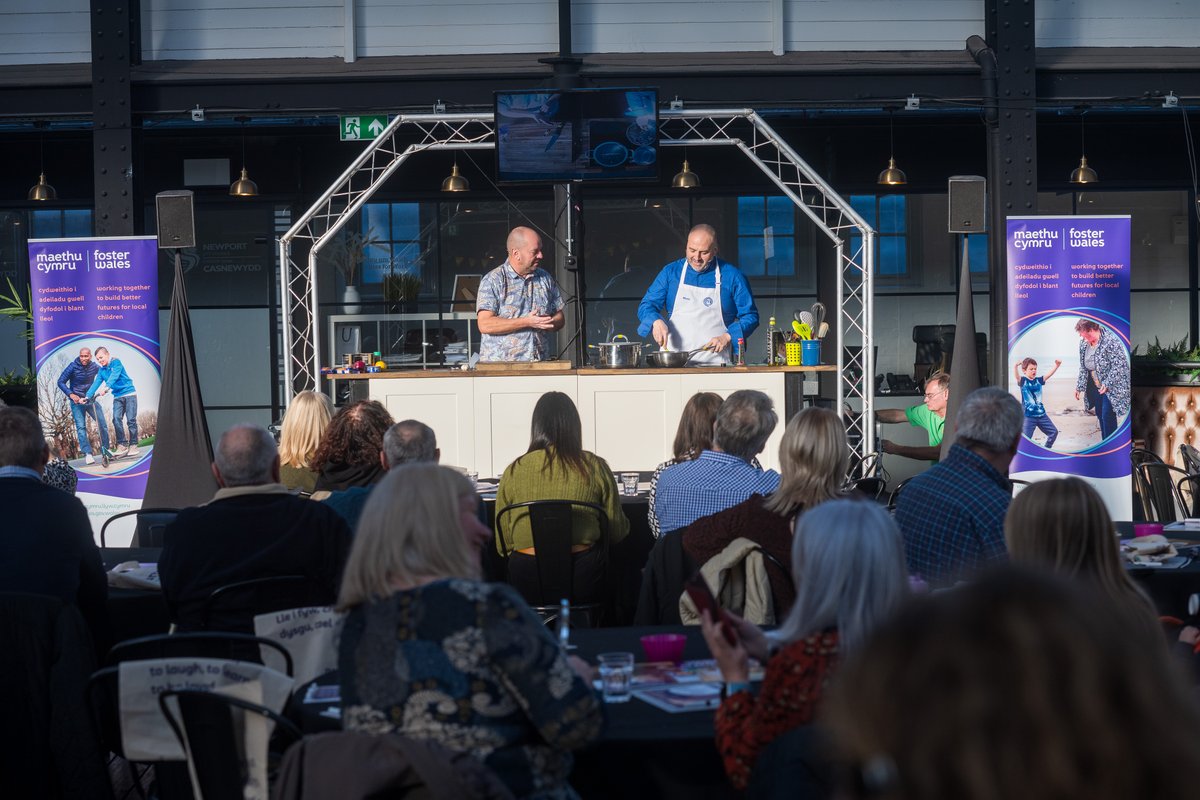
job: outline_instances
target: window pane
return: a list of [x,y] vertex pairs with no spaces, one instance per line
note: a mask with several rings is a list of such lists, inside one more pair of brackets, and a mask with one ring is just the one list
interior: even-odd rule
[[877,228],[877,219],[875,199],[875,195],[851,195],[850,202],[854,210],[862,216],[866,223],[873,228]]
[[774,241],[775,255],[767,260],[767,274],[773,276],[789,276],[795,274],[795,248],[794,239],[789,236],[777,236]]
[[[968,254],[971,273],[988,273],[988,235],[975,234],[969,237]],[[958,246],[961,252],[961,240]]]
[[906,237],[902,236],[879,237],[879,275],[900,276],[907,274],[906,249]]
[[88,209],[72,209],[63,211],[63,236],[68,237],[90,237],[92,233],[92,211]]
[[361,214],[362,231],[366,234],[373,235],[376,239],[385,240],[390,239],[389,209],[388,204],[373,203],[364,205]]
[[[760,276],[765,273],[764,260],[764,241],[761,235],[755,236],[739,237],[739,249],[738,254],[739,262],[737,266],[748,276]],[[776,244],[778,248],[778,239]]]
[[796,207],[790,198],[783,196],[775,196],[767,199],[767,209],[768,225],[773,227],[776,234],[790,234],[794,232]]
[[763,197],[739,197],[737,202],[738,232],[739,236],[755,235],[761,233],[763,226]]
[[419,203],[398,203],[392,205],[393,212],[392,217],[392,232],[391,236],[393,240],[411,240],[419,238],[420,224]]
[[31,238],[61,238],[63,229],[61,212],[57,210],[35,210],[31,212],[32,217],[31,224]]
[[879,198],[879,232],[884,233],[902,233],[906,231],[906,197],[902,195],[886,195]]

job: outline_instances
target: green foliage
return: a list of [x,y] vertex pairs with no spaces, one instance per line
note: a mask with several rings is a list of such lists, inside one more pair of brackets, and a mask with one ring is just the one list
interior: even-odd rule
[[26,367],[19,370],[10,370],[0,373],[0,386],[27,386],[36,384],[36,373]]
[[33,325],[32,302],[31,293],[26,298],[22,298],[12,281],[11,277],[5,279],[8,287],[8,294],[0,293],[0,316],[25,323],[25,329],[22,334],[22,339],[33,340]]
[[1148,343],[1144,354],[1139,352],[1141,346],[1135,346],[1131,352],[1131,358],[1134,365],[1139,371],[1152,371],[1171,376],[1187,376],[1191,382],[1200,381],[1200,346],[1189,348],[1187,336],[1177,342],[1163,345],[1157,336],[1152,344]]
[[416,300],[419,294],[422,283],[421,279],[416,275],[408,272],[398,272],[393,270],[382,277],[382,290],[385,300],[391,302]]

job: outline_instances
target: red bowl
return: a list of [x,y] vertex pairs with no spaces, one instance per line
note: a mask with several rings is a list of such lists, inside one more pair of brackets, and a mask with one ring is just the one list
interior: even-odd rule
[[654,634],[640,637],[647,661],[652,662],[669,661],[678,665],[682,660],[687,637],[682,634]]

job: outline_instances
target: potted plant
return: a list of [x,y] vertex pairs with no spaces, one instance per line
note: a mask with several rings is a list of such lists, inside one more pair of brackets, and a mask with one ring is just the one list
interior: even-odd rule
[[1152,344],[1147,344],[1145,353],[1139,353],[1140,345],[1131,350],[1131,366],[1134,384],[1147,386],[1178,385],[1200,385],[1200,347],[1190,348],[1186,337],[1175,343],[1163,346],[1157,337]]
[[358,314],[361,310],[361,297],[357,284],[361,278],[363,265],[366,260],[368,248],[379,241],[373,234],[365,234],[357,232],[348,232],[344,230],[327,249],[330,260],[343,279],[344,285],[342,300],[346,314]]
[[25,407],[37,412],[37,391],[36,374],[26,367],[19,370],[10,370],[0,374],[0,398],[6,405]]
[[422,284],[420,277],[412,273],[401,271],[397,271],[393,268],[383,277],[382,286],[382,291],[389,313],[410,313],[416,311],[416,303]]

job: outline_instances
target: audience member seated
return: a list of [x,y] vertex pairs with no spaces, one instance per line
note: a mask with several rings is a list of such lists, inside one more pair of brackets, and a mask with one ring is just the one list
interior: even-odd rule
[[762,451],[778,420],[770,398],[764,393],[753,390],[740,390],[731,394],[722,404],[715,419],[712,449],[704,449],[695,459],[666,468],[660,475],[656,489],[656,514],[660,533],[666,534],[684,527],[698,519],[736,505],[755,493],[766,495],[776,490],[780,476],[773,470],[764,471],[749,462]]
[[0,538],[0,591],[50,595],[77,606],[90,630],[97,652],[103,654],[110,643],[106,605],[107,591],[106,576],[86,509],[74,496],[43,483],[43,470],[49,458],[49,451],[38,416],[27,408],[0,406],[0,503],[5,515],[4,533]]
[[[576,406],[568,396],[560,392],[547,392],[541,396],[532,413],[530,449],[506,468],[499,482],[495,509],[499,551],[510,553],[508,564],[509,581],[515,586],[535,586],[537,582],[535,554],[528,509],[518,509],[501,516],[500,512],[509,505],[536,500],[572,500],[598,504],[607,514],[611,544],[621,541],[629,533],[629,522],[620,505],[620,496],[612,470],[605,460],[582,448],[582,425]],[[603,602],[603,569],[595,544],[601,534],[594,512],[587,509],[573,511],[573,521],[574,603]]]
[[795,596],[793,580],[786,565],[790,564],[794,522],[799,513],[824,501],[841,496],[850,457],[843,424],[833,411],[809,407],[795,414],[785,428],[779,452],[782,475],[777,490],[768,496],[753,494],[748,499],[724,511],[697,520],[674,536],[662,537],[654,546],[644,572],[635,625],[680,624],[679,603],[685,579],[739,538],[760,547],[784,568],[766,559],[766,574],[769,578],[773,620],[787,615]]
[[1005,518],[1004,533],[1009,555],[1013,562],[1050,569],[1069,579],[1084,582],[1107,597],[1115,608],[1120,609],[1129,624],[1155,636],[1160,630],[1155,607],[1149,597],[1132,579],[1123,565],[1113,523],[1103,500],[1086,482],[1076,477],[1038,481],[1020,491],[1013,500]]
[[[383,471],[407,463],[437,463],[440,459],[440,451],[437,446],[436,435],[430,427],[416,420],[404,420],[391,426],[384,435],[379,458]],[[356,527],[364,507],[374,485],[366,486],[354,486],[330,494],[322,500],[343,517],[352,530]]]
[[909,571],[937,589],[968,578],[981,569],[1006,558],[1003,533],[1004,517],[1011,500],[1011,484],[1007,477],[1008,468],[1019,444],[1023,422],[1022,405],[1004,390],[988,386],[971,393],[959,408],[955,420],[956,439],[946,459],[910,480],[899,495],[895,517],[904,536]]
[[381,735],[395,733],[473,754],[505,783],[517,798],[575,798],[567,779],[573,764],[570,752],[598,739],[604,719],[588,666],[565,652],[511,587],[479,581],[480,554],[492,535],[476,516],[476,494],[473,482],[451,469],[430,464],[408,464],[389,471],[363,512],[345,573],[338,606],[348,613],[340,641],[339,664],[344,728]]
[[[54,438],[47,437],[46,442],[49,452],[49,459],[43,471],[42,481],[49,485],[74,495],[77,489],[78,477],[76,472],[62,455],[62,449]],[[4,401],[0,401],[1,406]]]
[[681,415],[673,445],[673,457],[657,466],[651,476],[648,503],[648,520],[652,535],[657,539],[661,534],[656,513],[657,486],[660,475],[666,469],[676,464],[695,459],[705,450],[712,448],[713,426],[718,411],[723,401],[720,395],[713,392],[697,392],[686,403]]
[[[778,630],[768,635],[737,616],[722,611],[733,631],[734,645],[705,611],[702,615],[702,632],[725,680],[723,698],[715,718],[716,742],[732,784],[743,790],[761,750],[781,734],[812,721],[817,707],[828,691],[833,670],[843,655],[861,650],[871,634],[898,609],[909,592],[900,533],[885,509],[872,502],[843,499],[826,502],[798,518],[790,562],[798,584],[796,602]],[[751,690],[749,657],[766,664],[764,680],[757,695]]]
[[310,493],[314,491],[317,475],[312,466],[316,452],[324,434],[330,423],[332,412],[331,402],[325,394],[309,390],[297,393],[285,412],[279,442],[279,452],[281,464],[281,481],[287,488]]
[[364,487],[378,483],[385,471],[380,460],[383,436],[394,421],[383,405],[376,401],[366,400],[344,407],[333,417],[315,454],[312,465],[318,474],[313,492],[342,490],[353,486]]
[[920,800],[962,800],[966,798],[1185,800],[1197,797],[1196,777],[1200,772],[1200,723],[1195,702],[1169,664],[1163,648],[1114,625],[1110,599],[1081,583],[1068,584],[1053,576],[1008,567],[967,586],[916,600],[884,626],[842,668],[824,713],[845,766],[847,796]]
[[[270,576],[303,575],[328,588],[328,603],[334,603],[350,542],[350,531],[340,516],[324,504],[296,496],[279,482],[280,465],[274,440],[265,428],[244,423],[231,428],[221,437],[212,467],[219,489],[209,504],[185,509],[166,527],[158,569],[170,617],[181,631],[201,628],[203,603],[214,590],[228,584]],[[225,616],[210,620],[209,629],[253,633],[252,618],[232,618]]]

